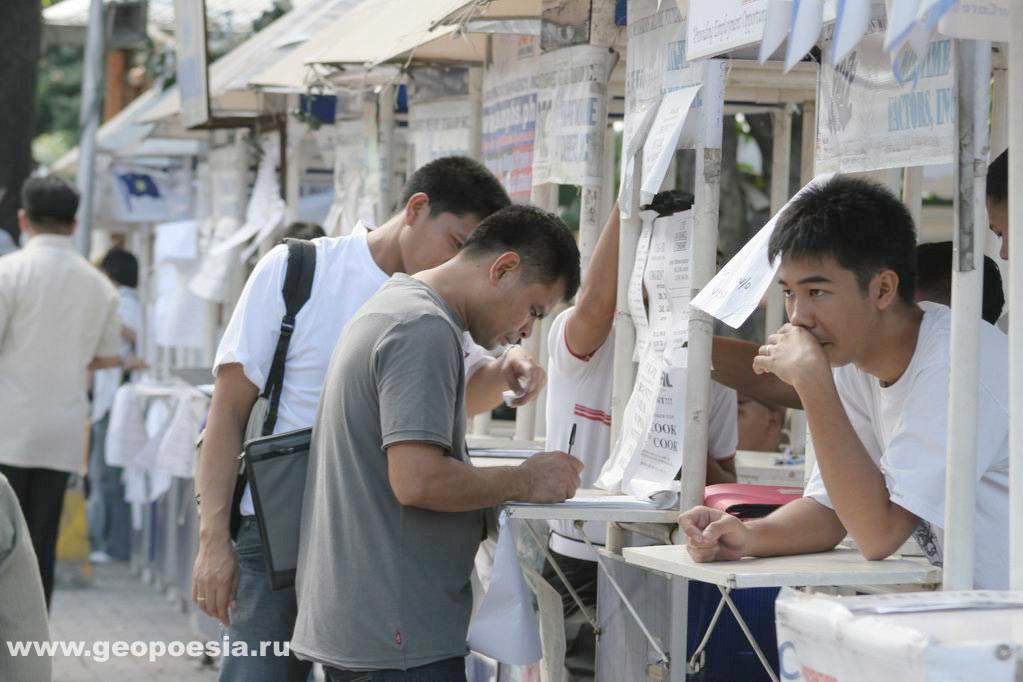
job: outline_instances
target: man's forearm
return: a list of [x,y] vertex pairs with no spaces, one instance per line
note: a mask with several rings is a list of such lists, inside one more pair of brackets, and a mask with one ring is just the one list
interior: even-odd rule
[[745,522],[749,535],[745,554],[749,556],[766,557],[821,552],[833,549],[845,536],[846,532],[835,512],[809,498],[801,498],[786,505],[764,518]]
[[501,404],[503,391],[509,389],[502,373],[499,361],[486,361],[474,372],[467,383],[465,397],[467,415],[472,416],[491,411]]
[[817,464],[832,504],[838,517],[868,558],[882,558],[896,550],[910,534],[915,523],[914,517],[892,503],[883,475],[873,461],[850,423],[830,374],[800,387],[801,395],[807,407],[808,426],[813,435]]
[[800,397],[792,387],[771,374],[758,375],[753,372],[752,365],[757,352],[757,345],[751,342],[723,337],[714,336],[712,350],[713,379],[719,383],[734,389],[755,399],[795,409],[802,409]]
[[[523,498],[528,490],[528,473],[520,467],[473,467],[447,455],[430,461],[429,465],[418,470],[415,480],[405,479],[405,484],[396,486],[392,475],[392,485],[399,502],[404,506],[410,506],[440,512],[462,512],[494,507],[510,500]],[[408,453],[398,452],[396,457],[408,457]]]

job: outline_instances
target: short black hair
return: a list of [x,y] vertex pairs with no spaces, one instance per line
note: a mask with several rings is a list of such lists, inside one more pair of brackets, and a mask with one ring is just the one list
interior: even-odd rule
[[67,230],[73,225],[79,202],[78,192],[66,182],[55,175],[40,177],[31,177],[24,182],[21,192],[21,204],[33,225],[44,230]]
[[118,247],[114,247],[109,250],[102,259],[100,267],[113,281],[120,285],[132,288],[136,288],[138,284],[138,262],[135,256],[128,251]]
[[449,156],[434,160],[417,169],[408,180],[401,194],[401,205],[405,205],[414,194],[422,192],[430,198],[431,217],[447,212],[460,217],[471,214],[483,219],[511,204],[510,198],[498,179],[481,163],[464,156]]
[[306,240],[310,240],[326,236],[325,232],[321,226],[315,223],[299,222],[294,222],[287,226],[283,239],[289,238]]
[[866,291],[872,276],[884,270],[893,270],[899,278],[897,291],[902,302],[914,304],[916,278],[915,230],[912,218],[904,205],[885,187],[866,180],[837,175],[830,180],[807,190],[792,202],[780,217],[768,245],[768,258],[773,262],[776,257],[817,259],[832,256],[840,266],[854,273],[862,291]]
[[[917,248],[918,289],[922,299],[946,305],[951,305],[951,296],[953,245],[951,241],[921,244]],[[997,265],[991,257],[985,256],[983,270],[983,290],[982,319],[994,325],[1001,315],[1005,301],[1001,276]]]
[[986,197],[994,204],[1001,204],[1007,201],[1008,195],[1008,150],[1006,150],[995,159],[988,167],[986,182]]
[[561,279],[565,285],[564,301],[572,299],[580,285],[580,256],[574,235],[562,220],[554,214],[532,206],[513,205],[500,210],[484,219],[465,243],[462,251],[470,255],[481,254],[497,254],[512,250],[520,256],[527,277],[550,285]]

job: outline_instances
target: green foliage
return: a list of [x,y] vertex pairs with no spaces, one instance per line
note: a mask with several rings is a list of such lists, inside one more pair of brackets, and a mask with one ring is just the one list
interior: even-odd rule
[[58,133],[77,139],[79,130],[80,100],[84,54],[81,48],[62,46],[50,46],[40,59],[36,92],[36,134]]

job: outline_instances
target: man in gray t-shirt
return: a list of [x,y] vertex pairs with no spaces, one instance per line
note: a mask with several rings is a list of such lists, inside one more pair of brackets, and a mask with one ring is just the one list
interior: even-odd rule
[[401,671],[411,671],[416,680],[464,680],[465,640],[472,604],[469,578],[476,549],[484,533],[483,510],[510,500],[549,502],[571,497],[578,486],[582,463],[562,452],[540,453],[517,467],[476,469],[469,463],[464,444],[465,416],[461,337],[466,330],[485,347],[517,342],[561,299],[570,299],[579,285],[578,251],[571,233],[557,217],[534,208],[517,206],[503,209],[482,222],[458,256],[442,266],[413,276],[395,275],[350,321],[332,357],[316,419],[303,510],[297,588],[299,610],[292,647],[298,657],[324,663],[330,681],[372,679],[356,671],[387,670],[389,680],[405,679]]

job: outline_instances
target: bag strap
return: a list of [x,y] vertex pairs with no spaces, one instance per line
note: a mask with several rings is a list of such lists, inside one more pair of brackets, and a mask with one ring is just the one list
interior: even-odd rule
[[315,245],[308,240],[292,239],[285,239],[288,249],[288,262],[285,280],[282,291],[286,310],[281,322],[280,333],[274,356],[262,397],[268,399],[269,405],[262,429],[262,436],[272,435],[275,426],[283,382],[287,352],[294,331],[297,314],[310,297],[315,269],[316,254]]

